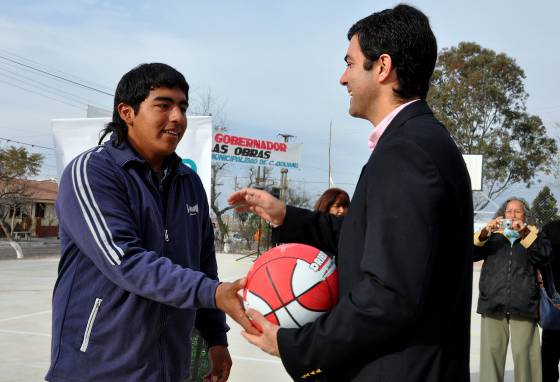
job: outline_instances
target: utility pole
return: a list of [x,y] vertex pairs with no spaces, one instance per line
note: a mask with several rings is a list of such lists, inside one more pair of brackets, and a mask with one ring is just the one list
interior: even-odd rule
[[330,121],[329,130],[329,136],[328,155],[328,188],[332,188],[333,184],[332,185],[331,166],[331,148],[332,128],[332,120]]
[[[288,181],[287,174],[288,174],[288,170],[287,168],[283,168],[279,171],[281,171],[280,190],[280,199],[284,201],[286,201],[287,197]],[[294,138],[295,136],[288,134],[278,134],[278,136],[281,136],[284,140],[285,143],[288,143],[290,138]]]

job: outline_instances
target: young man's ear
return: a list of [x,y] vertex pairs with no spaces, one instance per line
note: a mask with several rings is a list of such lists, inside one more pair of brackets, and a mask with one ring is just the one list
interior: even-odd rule
[[117,108],[119,115],[124,122],[130,127],[133,123],[135,113],[133,107],[127,104],[123,103],[119,103],[117,107]]

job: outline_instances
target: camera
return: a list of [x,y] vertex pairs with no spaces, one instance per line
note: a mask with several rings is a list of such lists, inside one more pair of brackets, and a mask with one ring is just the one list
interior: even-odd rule
[[507,229],[505,228],[511,229],[512,227],[512,219],[502,219],[499,224],[499,228],[502,229]]

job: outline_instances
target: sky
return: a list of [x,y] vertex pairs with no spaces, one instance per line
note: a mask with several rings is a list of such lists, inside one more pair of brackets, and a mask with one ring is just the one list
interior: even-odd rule
[[[329,126],[332,122],[332,177],[336,185],[352,193],[363,165],[368,159],[367,137],[372,128],[369,122],[348,116],[349,95],[338,81],[345,67],[344,57],[348,43],[346,33],[353,23],[369,14],[397,5],[395,1],[268,1],[218,0],[209,2],[191,1],[104,1],[89,0],[0,2],[0,137],[41,146],[37,147],[25,146],[31,151],[46,154],[41,178],[57,177],[50,121],[55,118],[85,117],[86,104],[111,109],[113,97],[74,85],[65,84],[13,63],[12,60],[83,83],[112,95],[120,76],[142,62],[162,62],[172,65],[184,74],[191,86],[191,103],[196,104],[198,98],[210,90],[231,133],[248,137],[277,140],[280,133],[295,135],[294,142],[302,143],[301,170],[290,170],[289,181],[315,196],[327,187]],[[560,53],[558,49],[560,1],[546,0],[537,3],[499,0],[443,1],[408,1],[429,16],[440,49],[455,46],[462,41],[471,41],[514,58],[526,75],[525,88],[528,93],[528,113],[540,115],[552,135],[556,135],[556,124],[560,122],[560,100],[556,93],[560,87]],[[235,175],[246,176],[247,168],[231,168],[224,179],[225,186]]]

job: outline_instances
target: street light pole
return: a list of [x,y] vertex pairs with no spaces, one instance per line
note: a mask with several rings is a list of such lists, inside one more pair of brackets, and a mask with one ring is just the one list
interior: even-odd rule
[[[288,181],[287,173],[288,175],[288,170],[287,168],[283,168],[281,169],[280,190],[280,198],[281,200],[286,201],[287,197]],[[288,143],[290,138],[294,138],[295,136],[288,134],[278,134],[278,136],[281,136],[284,140],[285,143]]]

